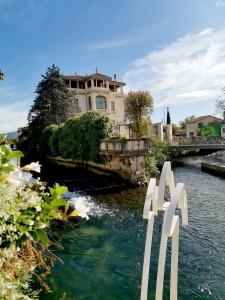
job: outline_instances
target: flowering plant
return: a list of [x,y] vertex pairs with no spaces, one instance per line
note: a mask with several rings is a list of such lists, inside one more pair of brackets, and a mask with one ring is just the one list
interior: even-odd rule
[[[20,295],[21,299],[30,299],[21,296],[21,290],[25,289],[21,286],[28,284],[26,281],[22,284],[24,280],[24,272],[28,275],[33,272],[39,263],[36,259],[41,253],[42,249],[47,249],[50,242],[48,236],[47,229],[50,225],[52,220],[66,220],[71,217],[87,217],[87,210],[83,205],[78,203],[74,210],[68,215],[69,202],[62,197],[65,192],[67,192],[67,188],[56,183],[55,188],[50,188],[46,189],[39,179],[34,179],[29,171],[40,172],[40,165],[38,162],[29,164],[21,168],[18,163],[23,154],[19,151],[12,151],[7,145],[1,145],[0,148],[0,262],[0,299],[17,299],[15,295]],[[20,272],[18,273],[14,268],[20,264]],[[27,265],[28,257],[33,253],[29,264]],[[8,274],[11,274],[10,284],[8,284]],[[45,262],[43,257],[39,261]]]

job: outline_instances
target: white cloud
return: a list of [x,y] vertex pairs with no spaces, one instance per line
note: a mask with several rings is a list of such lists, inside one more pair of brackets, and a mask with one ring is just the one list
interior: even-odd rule
[[225,6],[225,1],[223,0],[216,0],[216,5],[217,7],[224,6]]
[[22,127],[26,125],[27,121],[27,117],[28,111],[32,101],[30,97],[25,94],[21,92],[21,86],[11,86],[1,81],[0,94],[0,133],[6,132],[17,131],[18,127]]
[[214,100],[220,92],[221,88],[225,86],[225,29],[215,30],[211,28],[207,28],[200,32],[193,34],[188,34],[178,39],[170,44],[159,50],[153,51],[144,57],[138,59],[133,62],[123,76],[123,81],[127,83],[127,90],[149,90],[154,98],[156,107],[173,104],[185,104],[199,101]]
[[16,107],[12,107],[6,106],[4,107],[0,107],[0,131],[1,133],[5,133],[15,131],[20,127],[22,127],[26,125],[27,111],[22,110],[18,110],[18,108]]

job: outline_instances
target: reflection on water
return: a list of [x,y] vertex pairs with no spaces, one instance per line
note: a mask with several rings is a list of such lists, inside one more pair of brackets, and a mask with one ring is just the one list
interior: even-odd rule
[[[55,253],[63,259],[64,264],[58,263],[54,267],[53,272],[49,279],[49,284],[55,292],[51,294],[42,294],[40,299],[107,300],[126,300],[139,299],[146,228],[146,223],[142,218],[142,212],[146,189],[142,187],[112,194],[84,197],[91,209],[90,221],[82,221],[78,224],[69,223],[58,230],[58,242],[65,248]],[[189,160],[186,164],[175,169],[175,182],[185,182],[188,194],[189,218],[189,227],[181,227],[180,236],[179,282],[179,300],[202,299],[225,299],[225,192],[225,184],[223,179],[202,172],[196,164]],[[154,294],[150,291],[154,291],[157,265],[157,258],[160,236],[161,221],[159,217],[155,224],[151,268],[153,272],[150,279],[149,294],[149,299],[154,299]],[[169,263],[170,253],[168,253],[165,278],[164,299],[169,299]]]

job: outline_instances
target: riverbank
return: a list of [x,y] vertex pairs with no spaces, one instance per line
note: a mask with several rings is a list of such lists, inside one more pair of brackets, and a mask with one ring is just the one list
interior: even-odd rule
[[224,177],[225,177],[225,163],[220,162],[216,161],[211,161],[209,162],[201,162],[201,168],[202,170],[210,173],[217,176]]

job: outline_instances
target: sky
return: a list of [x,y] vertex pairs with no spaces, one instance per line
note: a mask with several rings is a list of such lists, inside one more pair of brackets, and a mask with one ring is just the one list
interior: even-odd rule
[[125,91],[134,90],[149,90],[154,100],[154,112],[152,116],[153,122],[158,122],[162,120],[165,106],[169,106],[172,122],[176,123],[188,116],[193,114],[197,116],[208,114],[215,114],[215,99],[221,94],[221,90],[225,85],[225,0],[106,0],[40,0],[0,0],[0,69],[5,73],[5,80],[0,82],[0,132],[9,132],[26,125],[28,111],[35,97],[35,88],[48,67],[54,63],[58,66],[62,74],[72,74],[76,72],[83,75],[95,72],[97,66],[98,72],[111,76],[115,73],[118,79],[127,83]]

